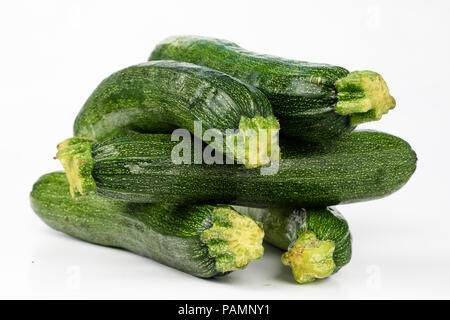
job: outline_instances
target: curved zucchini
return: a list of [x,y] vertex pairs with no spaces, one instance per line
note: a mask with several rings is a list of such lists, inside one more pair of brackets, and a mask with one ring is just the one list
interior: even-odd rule
[[138,204],[108,199],[92,194],[77,198],[72,198],[69,192],[69,185],[63,172],[55,172],[42,176],[34,185],[31,194],[31,205],[36,214],[48,225],[52,228],[83,240],[102,245],[123,248],[198,277],[208,278],[243,268],[251,261],[260,258],[263,253],[262,241],[263,231],[252,219],[240,215],[228,206],[184,206],[167,203],[149,204]]
[[279,162],[278,173],[270,175],[262,175],[259,170],[246,170],[242,165],[206,164],[176,164],[172,162],[172,152],[177,143],[171,141],[171,136],[162,134],[146,134],[126,136],[96,143],[86,140],[81,142],[74,137],[60,144],[56,158],[61,160],[69,178],[73,194],[83,194],[95,190],[103,196],[135,202],[156,202],[160,201],[206,203],[228,203],[259,207],[275,206],[322,207],[331,205],[361,201],[384,197],[394,192],[406,183],[416,169],[416,155],[407,142],[395,136],[379,132],[362,131],[352,133],[338,140],[333,145],[293,144],[280,145],[283,158]]
[[353,130],[356,125],[368,121],[379,120],[383,114],[395,107],[395,99],[390,95],[386,84],[380,75],[371,71],[357,71],[349,73],[345,68],[330,65],[291,60],[250,52],[229,41],[211,38],[192,36],[176,36],[167,39],[160,43],[152,52],[149,60],[168,59],[193,63],[222,71],[260,89],[269,99],[273,107],[275,115],[280,121],[283,135],[306,141],[321,142],[339,137]]
[[[278,159],[279,153],[271,148],[279,149],[277,136],[279,125],[273,114],[270,103],[260,91],[219,71],[187,63],[172,61],[153,61],[126,68],[111,75],[98,86],[88,99],[76,118],[74,125],[74,135],[99,140],[130,132],[149,133],[170,133],[177,128],[183,128],[203,139],[203,132],[197,132],[195,122],[199,121],[199,131],[213,130],[212,134],[221,134],[224,144],[215,139],[206,141],[221,152],[230,154],[250,168],[268,164],[271,156]],[[253,130],[259,137],[259,130],[267,130],[267,146],[259,150],[254,158],[249,153],[251,149],[247,148],[244,152],[239,153],[234,146],[234,139],[251,135]]]
[[282,256],[282,263],[291,267],[294,277],[298,283],[307,283],[319,279],[325,278],[336,272],[350,261],[352,252],[352,239],[348,224],[342,215],[336,209],[331,207],[318,209],[300,209],[278,208],[266,209],[232,206],[236,211],[251,218],[255,221],[262,223],[265,233],[264,240],[283,250],[288,250]]

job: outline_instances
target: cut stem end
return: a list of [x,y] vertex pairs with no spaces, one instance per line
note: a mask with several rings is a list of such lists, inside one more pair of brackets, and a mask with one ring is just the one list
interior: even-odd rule
[[385,114],[396,105],[395,99],[390,95],[389,90],[383,78],[377,73],[370,71],[354,71],[345,77],[336,81],[335,85],[338,95],[338,100],[335,111],[339,114],[350,116],[350,125],[357,125],[366,122],[379,120]]
[[280,127],[279,123],[273,115],[266,118],[260,116],[256,116],[250,119],[242,115],[239,125],[239,131],[231,135],[227,135],[226,140],[227,153],[231,152],[237,160],[238,162],[242,163],[248,168],[254,168],[268,164],[272,161],[279,160],[280,154],[278,135]]
[[87,194],[88,192],[95,191],[96,185],[91,173],[94,165],[94,162],[92,156],[92,148],[93,140],[86,138],[79,138],[75,137],[67,139],[59,144],[57,147],[58,151],[55,157],[57,159],[61,162],[65,170],[70,186],[70,192],[73,198],[74,197]]
[[250,262],[259,258],[263,255],[264,251],[262,244],[264,233],[261,227],[255,222],[251,218],[240,215],[230,207],[225,206],[215,208],[212,214],[213,220],[213,226],[202,233],[201,239],[208,247],[210,255],[216,259],[216,267],[217,271],[224,273],[244,268]]
[[325,241],[318,240],[315,234],[310,231],[303,231],[298,237],[295,243],[287,252],[282,255],[282,261],[284,265],[291,267],[295,280],[302,284],[311,282],[318,278],[325,278],[331,275],[336,267],[333,258],[335,246],[334,242],[329,240]]

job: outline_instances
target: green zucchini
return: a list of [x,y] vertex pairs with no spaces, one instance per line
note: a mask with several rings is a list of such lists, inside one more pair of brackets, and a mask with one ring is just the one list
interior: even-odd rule
[[95,190],[103,196],[135,202],[156,202],[163,201],[178,202],[238,204],[257,207],[277,206],[318,207],[368,200],[384,197],[394,192],[406,183],[416,169],[416,155],[407,142],[397,137],[381,132],[362,131],[352,133],[328,145],[300,144],[281,144],[282,159],[278,163],[277,173],[269,175],[260,174],[260,170],[247,170],[242,165],[230,164],[177,164],[172,161],[172,152],[179,143],[171,141],[171,136],[163,134],[139,134],[110,139],[98,143],[73,137],[60,144],[56,158],[61,160],[71,183],[72,194],[76,195]]
[[78,198],[72,198],[69,192],[69,184],[64,173],[54,172],[43,176],[34,184],[31,194],[31,205],[36,214],[48,225],[52,228],[83,240],[102,245],[123,248],[198,277],[208,278],[243,268],[251,261],[260,258],[264,250],[262,246],[263,232],[259,225],[249,218],[242,216],[228,206],[213,206],[209,205],[193,206],[176,205],[168,203],[146,204],[131,203],[103,198],[94,193]]
[[[260,91],[219,71],[187,63],[172,61],[152,61],[126,68],[111,75],[98,86],[88,99],[76,118],[74,125],[74,135],[99,140],[130,132],[150,133],[170,133],[177,128],[185,128],[202,140],[204,131],[211,130],[214,136],[221,135],[221,140],[206,141],[221,152],[230,154],[250,168],[268,164],[270,160],[279,158],[277,137],[279,126],[278,122],[273,115],[270,103]],[[259,130],[266,130],[266,148],[259,148],[256,155],[250,155],[251,149],[235,148],[235,140],[255,134],[259,137]],[[199,123],[197,131],[195,122]]]
[[291,267],[295,280],[300,283],[305,283],[313,281],[318,278],[325,278],[335,273],[350,261],[352,253],[352,239],[348,224],[342,215],[333,207],[314,209],[303,209],[275,208],[267,209],[232,206],[236,211],[251,218],[255,221],[262,223],[265,233],[264,240],[279,248],[287,251],[282,256],[282,263]]
[[281,125],[281,134],[306,141],[321,142],[339,137],[353,130],[356,125],[368,121],[379,120],[383,114],[395,107],[395,100],[390,94],[385,82],[379,74],[371,71],[357,71],[349,73],[345,68],[330,65],[291,60],[250,52],[229,41],[195,36],[175,36],[167,39],[160,43],[152,52],[149,60],[168,59],[193,63],[222,71],[260,89],[269,99],[273,107],[275,115],[279,120]]

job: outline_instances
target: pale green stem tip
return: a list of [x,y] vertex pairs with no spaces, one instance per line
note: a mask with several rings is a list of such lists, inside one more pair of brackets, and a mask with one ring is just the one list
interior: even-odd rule
[[209,254],[216,259],[216,270],[222,273],[228,272],[244,268],[250,262],[259,258],[263,255],[264,251],[262,244],[264,233],[262,228],[250,218],[241,215],[229,207],[225,206],[215,208],[212,214],[213,220],[213,226],[205,231],[201,234],[201,241],[205,243],[208,247]]
[[292,247],[282,255],[282,261],[284,265],[291,267],[295,280],[302,284],[311,282],[318,278],[320,279],[325,278],[331,275],[335,269],[336,266],[333,259],[333,255],[335,247],[334,242],[329,240],[323,241],[318,239],[314,233],[310,231],[305,231],[300,234]]
[[70,192],[73,197],[86,194],[96,189],[96,185],[92,175],[92,171],[94,164],[92,156],[92,149],[93,139],[75,137],[67,139],[59,144],[58,144],[57,149],[58,151],[55,157],[57,159],[61,162],[65,170],[70,186]]
[[239,162],[244,164],[248,168],[254,168],[266,165],[272,161],[279,160],[280,154],[278,136],[280,125],[274,116],[264,117],[260,116],[256,116],[253,118],[242,116],[239,125],[239,131],[236,133],[231,135],[227,135],[226,140],[227,153],[231,153]]
[[350,125],[357,125],[366,122],[379,120],[385,114],[396,105],[395,99],[390,95],[389,90],[383,78],[377,73],[370,71],[354,71],[345,77],[336,81],[335,85],[338,95],[338,101],[335,110],[338,114],[350,116]]

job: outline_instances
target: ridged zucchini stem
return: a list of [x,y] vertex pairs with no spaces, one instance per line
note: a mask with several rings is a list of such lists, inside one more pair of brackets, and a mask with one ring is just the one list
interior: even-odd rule
[[88,138],[83,138],[73,137],[65,140],[57,145],[58,152],[54,158],[60,160],[66,172],[66,175],[70,185],[70,192],[73,197],[86,194],[96,189],[96,184],[92,176],[92,172],[94,165],[92,154],[92,145],[94,141]]
[[304,231],[298,235],[297,239],[293,246],[286,252],[282,256],[282,260],[283,264],[290,267],[294,276],[295,280],[301,284],[311,282],[318,278],[325,278],[331,275],[334,271],[336,266],[333,259],[333,254],[335,247],[334,241],[327,240],[323,241],[318,239],[312,231]]
[[212,227],[202,232],[200,240],[208,246],[209,254],[216,259],[216,271],[224,273],[244,268],[249,262],[260,258],[263,254],[264,250],[262,243],[264,236],[264,232],[261,226],[248,217],[241,215],[229,207],[216,207],[212,213],[213,223]]
[[357,125],[366,122],[378,120],[391,109],[395,107],[396,103],[394,98],[390,95],[389,90],[383,78],[378,73],[371,71],[354,71],[345,77],[336,81],[335,85],[338,95],[338,101],[335,110],[338,114],[350,116],[350,125]]
[[254,168],[268,164],[272,161],[280,160],[280,156],[278,134],[280,127],[279,123],[273,115],[266,118],[260,116],[256,116],[253,118],[242,116],[239,125],[239,132],[226,136],[226,142],[227,152],[231,151],[236,159],[248,168]]

